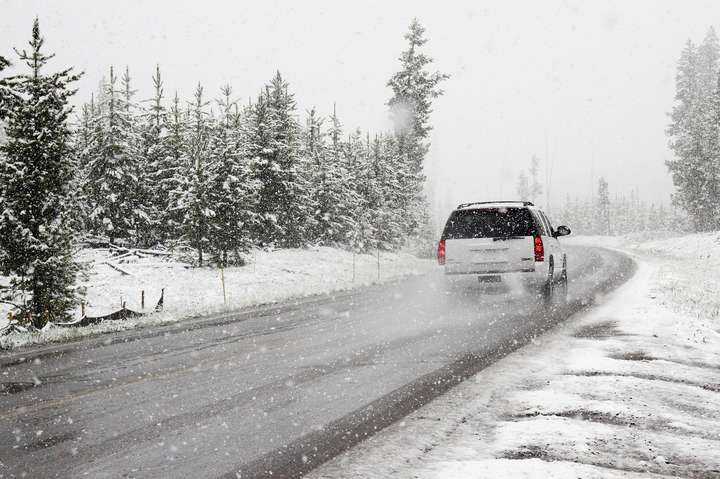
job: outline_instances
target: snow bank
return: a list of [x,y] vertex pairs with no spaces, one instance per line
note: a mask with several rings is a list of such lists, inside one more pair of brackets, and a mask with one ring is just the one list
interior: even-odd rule
[[585,244],[620,249],[658,266],[653,293],[664,306],[687,317],[693,317],[692,322],[678,326],[679,329],[699,340],[720,329],[720,232],[711,232],[676,237],[655,239],[648,241],[637,241],[633,238],[590,236],[575,237],[570,244]]
[[[295,249],[254,252],[248,266],[227,268],[222,272],[214,268],[193,268],[183,263],[150,257],[141,258],[133,256],[114,261],[106,250],[92,249],[81,252],[81,260],[89,263],[89,276],[84,283],[87,288],[86,315],[98,317],[119,309],[123,301],[129,309],[141,311],[141,291],[145,292],[145,311],[152,311],[164,288],[164,312],[133,320],[107,322],[97,326],[70,329],[54,328],[35,335],[12,335],[7,338],[0,338],[0,346],[7,347],[97,333],[131,328],[141,324],[152,324],[176,321],[188,316],[215,312],[347,289],[426,272],[433,268],[434,262],[418,258],[409,254],[380,252],[380,274],[378,280],[378,258],[376,254],[362,255],[327,247],[307,249]],[[1,310],[0,328],[7,323],[6,312]],[[108,265],[108,260],[128,274],[124,274]],[[225,297],[223,293],[222,279],[224,274]]]
[[[700,297],[702,288],[717,288],[720,233],[625,244],[620,240],[610,247],[623,248],[638,259],[638,272],[625,286],[607,296],[603,304],[570,320],[491,366],[419,410],[310,474],[309,479],[348,477],[481,478],[530,477],[636,478],[645,477],[720,477],[720,325],[710,306],[719,300],[715,289]],[[579,238],[577,242],[608,246],[607,238]]]

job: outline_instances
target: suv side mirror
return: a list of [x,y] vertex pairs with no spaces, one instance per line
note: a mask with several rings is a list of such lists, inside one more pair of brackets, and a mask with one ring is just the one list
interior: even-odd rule
[[571,229],[566,226],[558,226],[553,236],[557,237],[566,236],[571,234]]

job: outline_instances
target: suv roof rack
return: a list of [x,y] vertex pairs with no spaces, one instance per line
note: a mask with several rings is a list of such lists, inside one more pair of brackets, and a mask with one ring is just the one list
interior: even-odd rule
[[464,208],[470,206],[476,205],[491,204],[521,204],[524,206],[536,206],[532,202],[528,201],[486,201],[482,202],[463,203],[457,206],[456,209]]

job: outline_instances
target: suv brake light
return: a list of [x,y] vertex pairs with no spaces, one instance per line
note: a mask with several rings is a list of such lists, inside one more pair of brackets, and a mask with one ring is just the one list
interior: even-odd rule
[[439,265],[443,265],[445,264],[446,256],[446,243],[445,239],[441,239],[438,244],[437,253],[437,257],[438,263]]
[[544,248],[543,241],[540,235],[534,237],[534,259],[536,262],[540,262],[544,261]]

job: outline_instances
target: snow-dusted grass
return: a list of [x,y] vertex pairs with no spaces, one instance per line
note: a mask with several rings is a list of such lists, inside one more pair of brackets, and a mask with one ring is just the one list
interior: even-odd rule
[[[322,247],[309,249],[296,249],[254,252],[247,266],[226,268],[223,272],[225,283],[225,300],[223,294],[221,271],[211,267],[193,268],[178,261],[164,261],[160,258],[132,256],[114,261],[106,250],[83,250],[81,259],[89,263],[89,276],[85,284],[87,288],[86,315],[101,316],[120,309],[122,300],[129,309],[141,311],[141,291],[145,291],[145,311],[152,311],[164,287],[164,312],[137,319],[122,321],[109,321],[97,326],[82,328],[52,328],[37,334],[13,334],[0,340],[0,347],[14,347],[25,344],[58,340],[101,332],[129,329],[144,324],[156,324],[175,321],[193,315],[210,313],[324,293],[343,290],[429,271],[435,265],[432,261],[420,259],[410,254],[380,252],[380,277],[378,281],[378,259],[376,254],[358,255],[339,249]],[[105,261],[110,261],[129,274],[125,275],[107,265]],[[0,328],[6,324],[6,312],[1,311]]]
[[[624,238],[612,237],[582,237],[573,238],[573,244],[586,244],[621,249],[642,257],[658,265],[657,275],[653,280],[654,294],[663,305],[681,314],[678,319],[678,330],[701,340],[706,334],[713,335],[720,329],[720,232],[713,232],[659,239],[650,234],[651,240],[638,241],[637,237]],[[692,322],[682,321],[683,316],[692,318]]]
[[[311,473],[311,479],[344,477],[463,478],[546,477],[550,478],[720,477],[720,325],[716,314],[720,254],[719,233],[628,244],[618,241],[612,246],[634,254],[639,264],[638,272],[625,286],[607,296],[602,305],[577,316],[500,361],[354,449]],[[580,238],[576,242],[608,245],[608,238]]]
[[707,335],[715,335],[720,328],[720,233],[707,233],[678,238],[641,243],[634,248],[638,252],[663,258],[656,287],[662,302],[672,309],[692,318],[691,322],[685,325],[678,324],[679,328],[701,340]]

